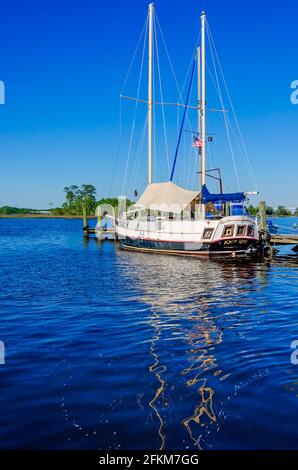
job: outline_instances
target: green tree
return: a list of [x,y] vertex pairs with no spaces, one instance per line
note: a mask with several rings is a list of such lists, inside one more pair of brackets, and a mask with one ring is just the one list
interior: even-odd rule
[[251,216],[256,216],[258,212],[258,208],[256,208],[251,205],[248,207],[248,211]]
[[96,198],[96,189],[93,185],[87,184],[82,184],[80,188],[76,185],[72,185],[64,188],[65,197],[66,201],[63,203],[62,208],[65,214],[70,215],[81,215],[83,209],[83,205],[87,207],[87,212],[89,215],[94,214],[97,205]]
[[58,207],[51,209],[51,214],[56,215],[65,215],[65,212],[63,208],[61,207]]
[[[97,205],[106,204],[106,205],[110,205],[115,208],[118,207],[118,199],[116,198],[101,198],[97,203]],[[132,202],[128,199],[126,199],[126,207],[128,207],[132,205]]]
[[280,216],[284,216],[291,215],[291,213],[283,206],[279,205],[275,213],[276,215]]
[[96,196],[96,192],[97,192],[96,188],[92,185],[88,184],[83,184],[80,189],[77,202],[81,209],[82,209],[83,206],[86,206],[88,215],[89,214],[94,213],[97,205]]
[[64,191],[66,199],[66,203],[70,206],[73,202],[74,203],[78,196],[79,192],[79,187],[75,185],[71,185],[70,187],[64,187]]

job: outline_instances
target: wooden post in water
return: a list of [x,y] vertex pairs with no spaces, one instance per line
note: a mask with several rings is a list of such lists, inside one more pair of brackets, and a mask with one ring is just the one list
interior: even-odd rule
[[99,212],[97,212],[97,234],[98,242],[101,242],[103,240],[102,223],[102,214]]
[[260,224],[260,226],[261,230],[266,231],[267,231],[267,225],[266,208],[266,202],[264,201],[260,201],[259,206]]
[[84,236],[87,237],[88,237],[88,227],[89,229],[88,223],[87,212],[87,208],[85,204],[84,204],[82,209],[83,213],[83,226]]

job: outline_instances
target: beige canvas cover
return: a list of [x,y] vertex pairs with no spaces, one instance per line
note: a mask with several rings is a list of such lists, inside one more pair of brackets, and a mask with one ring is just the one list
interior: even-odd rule
[[200,193],[197,191],[187,190],[171,182],[166,182],[164,183],[153,183],[147,186],[144,192],[134,206],[135,209],[143,208],[165,212],[181,213]]

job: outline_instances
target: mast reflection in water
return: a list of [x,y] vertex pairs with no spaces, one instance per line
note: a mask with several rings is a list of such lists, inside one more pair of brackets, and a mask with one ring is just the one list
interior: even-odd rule
[[[189,407],[191,415],[179,419],[196,447],[203,448],[204,439],[214,430],[219,431],[221,417],[224,413],[224,409],[220,409],[217,417],[213,408],[213,399],[217,386],[231,375],[230,368],[227,374],[220,366],[215,354],[223,340],[224,328],[216,312],[233,303],[233,308],[225,312],[225,320],[234,317],[238,321],[243,300],[234,298],[239,288],[248,293],[256,278],[265,283],[266,270],[258,269],[254,263],[249,265],[239,262],[192,260],[134,254],[133,259],[134,268],[129,274],[130,284],[137,285],[142,292],[138,300],[151,306],[152,314],[148,322],[153,329],[150,353],[154,359],[148,370],[156,376],[156,391],[149,405],[155,412],[161,451],[166,447],[168,428],[171,436],[171,427],[178,424],[173,417],[182,407],[181,403],[183,394],[194,404]],[[176,388],[171,371],[176,362],[175,353],[177,340],[183,344],[184,358],[181,357],[181,364],[188,362],[185,368],[178,371],[180,378],[182,395],[172,398],[172,392]],[[185,403],[182,409],[188,409]],[[193,388],[187,391],[186,387]],[[229,323],[229,329],[233,328]]]

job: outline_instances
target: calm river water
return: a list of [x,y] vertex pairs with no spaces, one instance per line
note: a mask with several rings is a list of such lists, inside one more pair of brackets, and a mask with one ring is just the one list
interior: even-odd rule
[[[216,261],[124,252],[115,244],[107,242],[100,245],[95,241],[83,242],[80,220],[0,219],[0,340],[4,343],[6,364],[0,366],[0,448],[58,449],[283,449],[298,448],[298,366],[291,363],[291,342],[298,339],[298,257],[288,248],[284,249],[270,262]],[[290,226],[298,219],[281,219],[280,224]]]

